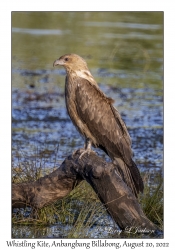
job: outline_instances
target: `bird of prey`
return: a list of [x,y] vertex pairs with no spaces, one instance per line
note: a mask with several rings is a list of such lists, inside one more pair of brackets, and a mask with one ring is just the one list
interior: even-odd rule
[[115,164],[118,173],[125,183],[129,186],[136,197],[139,192],[143,192],[144,185],[139,171],[135,163],[132,158],[131,140],[125,124],[116,108],[112,105],[114,101],[103,93],[98,86],[94,78],[90,72],[84,59],[75,54],[67,54],[54,61],[53,66],[61,65],[66,69],[65,92],[66,107],[69,115],[73,123],[85,140],[85,152],[91,150],[91,145],[99,148],[109,155]]

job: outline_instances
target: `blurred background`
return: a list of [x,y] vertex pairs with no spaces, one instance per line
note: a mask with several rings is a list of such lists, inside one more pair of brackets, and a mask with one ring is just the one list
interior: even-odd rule
[[[142,83],[136,79],[131,85],[131,79],[135,74],[135,78],[142,75],[142,82],[150,86],[154,87],[162,85],[160,79],[162,76],[163,50],[163,12],[12,12],[12,66],[14,69],[29,70],[49,70],[53,71],[52,64],[53,60],[61,55],[68,53],[77,53],[86,59],[91,70],[96,76],[98,82],[104,83],[104,76],[100,79],[99,70],[107,70],[110,74],[104,84],[115,84],[118,79],[117,86],[122,83],[122,87],[131,86],[139,87],[137,82]],[[15,78],[12,85],[19,87],[19,83],[23,84],[23,80]],[[127,69],[127,73],[132,75],[128,78],[122,80],[122,73],[124,74]],[[118,74],[119,77],[112,77],[112,74]],[[145,71],[149,71],[144,75]]]
[[[163,156],[162,139],[163,110],[163,12],[12,12],[12,154],[14,164],[21,155],[28,157],[39,155],[46,157],[45,162],[48,166],[57,165],[76,148],[82,147],[83,141],[72,124],[65,109],[64,92],[65,72],[62,67],[53,68],[53,61],[66,53],[75,53],[83,57],[87,62],[90,70],[102,90],[115,100],[115,104],[127,125],[133,141],[133,147],[136,159],[142,168],[161,167]],[[57,150],[57,160],[55,160],[55,150]]]

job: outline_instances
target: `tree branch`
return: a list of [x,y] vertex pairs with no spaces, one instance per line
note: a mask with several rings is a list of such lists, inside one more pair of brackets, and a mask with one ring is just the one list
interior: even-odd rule
[[137,200],[131,191],[118,174],[114,164],[108,163],[91,151],[90,155],[84,154],[81,159],[79,159],[80,153],[78,150],[76,153],[66,158],[59,168],[50,174],[43,177],[34,182],[29,183],[13,184],[12,187],[12,207],[20,207],[31,206],[36,208],[40,208],[60,199],[69,194],[73,188],[84,179],[89,183],[97,194],[99,198],[104,205],[111,216],[119,226],[121,229],[125,229],[129,227],[138,227],[141,229],[156,230],[157,228],[144,214]]

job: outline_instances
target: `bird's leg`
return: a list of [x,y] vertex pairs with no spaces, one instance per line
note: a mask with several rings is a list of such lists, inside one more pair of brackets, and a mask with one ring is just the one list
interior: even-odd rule
[[90,139],[88,138],[86,138],[85,141],[84,149],[80,151],[83,151],[79,157],[79,159],[81,159],[83,155],[87,153],[89,155],[92,150],[91,149],[92,143]]
[[86,138],[84,147],[86,151],[87,150],[91,150],[92,143],[90,139],[88,138]]

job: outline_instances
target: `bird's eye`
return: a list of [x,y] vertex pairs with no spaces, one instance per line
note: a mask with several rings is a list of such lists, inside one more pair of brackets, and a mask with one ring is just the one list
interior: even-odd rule
[[69,60],[67,56],[65,59],[65,61],[68,61]]

